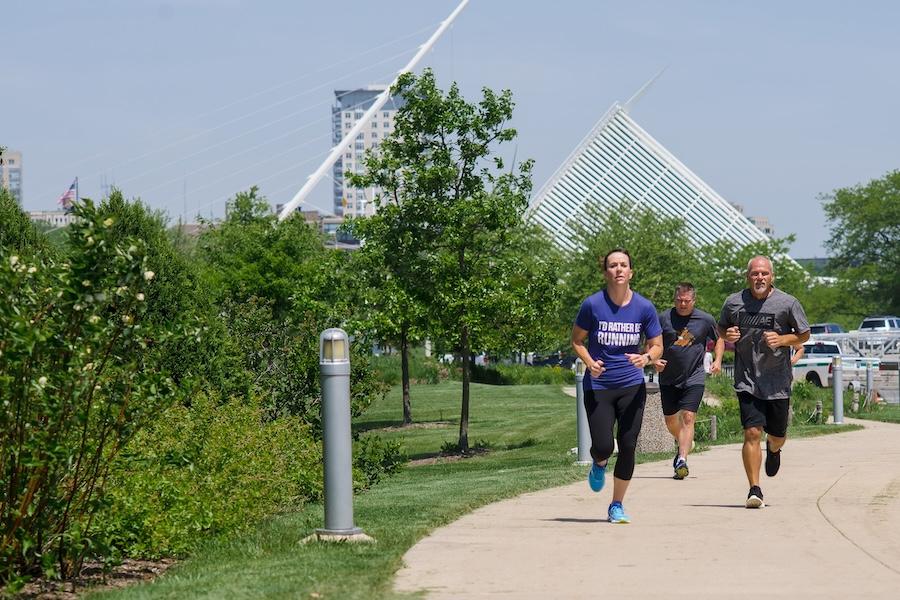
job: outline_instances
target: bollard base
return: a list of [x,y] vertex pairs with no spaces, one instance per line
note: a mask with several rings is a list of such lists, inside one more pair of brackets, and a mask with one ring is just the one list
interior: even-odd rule
[[376,540],[364,533],[362,529],[358,528],[354,528],[350,530],[332,530],[318,529],[312,534],[301,540],[300,544],[305,544],[311,542],[335,542],[358,543],[375,543]]

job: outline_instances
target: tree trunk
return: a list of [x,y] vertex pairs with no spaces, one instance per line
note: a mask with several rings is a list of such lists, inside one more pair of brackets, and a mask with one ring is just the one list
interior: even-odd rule
[[469,345],[468,328],[464,324],[461,331],[462,382],[462,406],[460,420],[460,424],[458,448],[461,452],[465,452],[469,451],[468,436],[469,404],[470,396],[470,376],[471,354]]
[[400,343],[401,355],[402,402],[403,404],[403,424],[408,425],[412,423],[410,396],[409,357],[408,359],[409,350],[409,346],[406,327],[403,327],[401,331]]

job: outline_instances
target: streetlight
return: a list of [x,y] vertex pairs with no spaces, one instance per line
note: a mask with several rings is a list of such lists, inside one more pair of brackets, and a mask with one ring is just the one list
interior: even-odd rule
[[843,424],[843,393],[842,370],[842,360],[841,356],[834,356],[832,359],[832,377],[833,399],[833,420],[834,424]]
[[592,464],[592,459],[590,453],[590,433],[586,411],[584,404],[584,398],[583,381],[585,374],[585,363],[578,357],[573,364],[573,368],[575,372],[576,386],[576,404],[577,426],[577,459],[576,464],[583,465]]
[[349,339],[346,332],[338,328],[324,330],[320,336],[320,365],[321,409],[323,428],[325,526],[303,541],[314,539],[325,541],[374,541],[355,525],[353,515],[352,451],[350,409],[350,380]]

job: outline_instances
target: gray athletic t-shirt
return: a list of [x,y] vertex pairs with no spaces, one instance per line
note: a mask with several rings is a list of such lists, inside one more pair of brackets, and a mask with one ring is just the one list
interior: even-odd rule
[[796,298],[777,289],[773,289],[771,294],[762,301],[754,298],[749,288],[728,297],[724,303],[718,324],[725,329],[737,324],[741,331],[741,337],[735,344],[735,354],[734,389],[739,392],[747,392],[760,399],[781,399],[790,397],[792,378],[790,359],[790,347],[779,347],[773,350],[763,341],[763,332],[774,331],[780,335],[791,333],[802,334],[810,329],[804,310]]
[[664,385],[672,385],[680,388],[704,384],[706,375],[704,368],[704,357],[708,340],[718,340],[716,321],[710,314],[696,309],[687,317],[680,316],[674,307],[660,313],[659,318],[662,329],[664,351],[662,356],[667,362],[665,368],[659,375],[659,384]]

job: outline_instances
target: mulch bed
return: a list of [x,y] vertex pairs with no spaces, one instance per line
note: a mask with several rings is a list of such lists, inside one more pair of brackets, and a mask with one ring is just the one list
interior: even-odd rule
[[163,559],[154,561],[128,559],[105,573],[100,563],[86,562],[78,578],[66,581],[38,579],[27,584],[15,597],[19,599],[38,600],[74,600],[89,591],[119,588],[154,579],[176,563],[174,559]]

